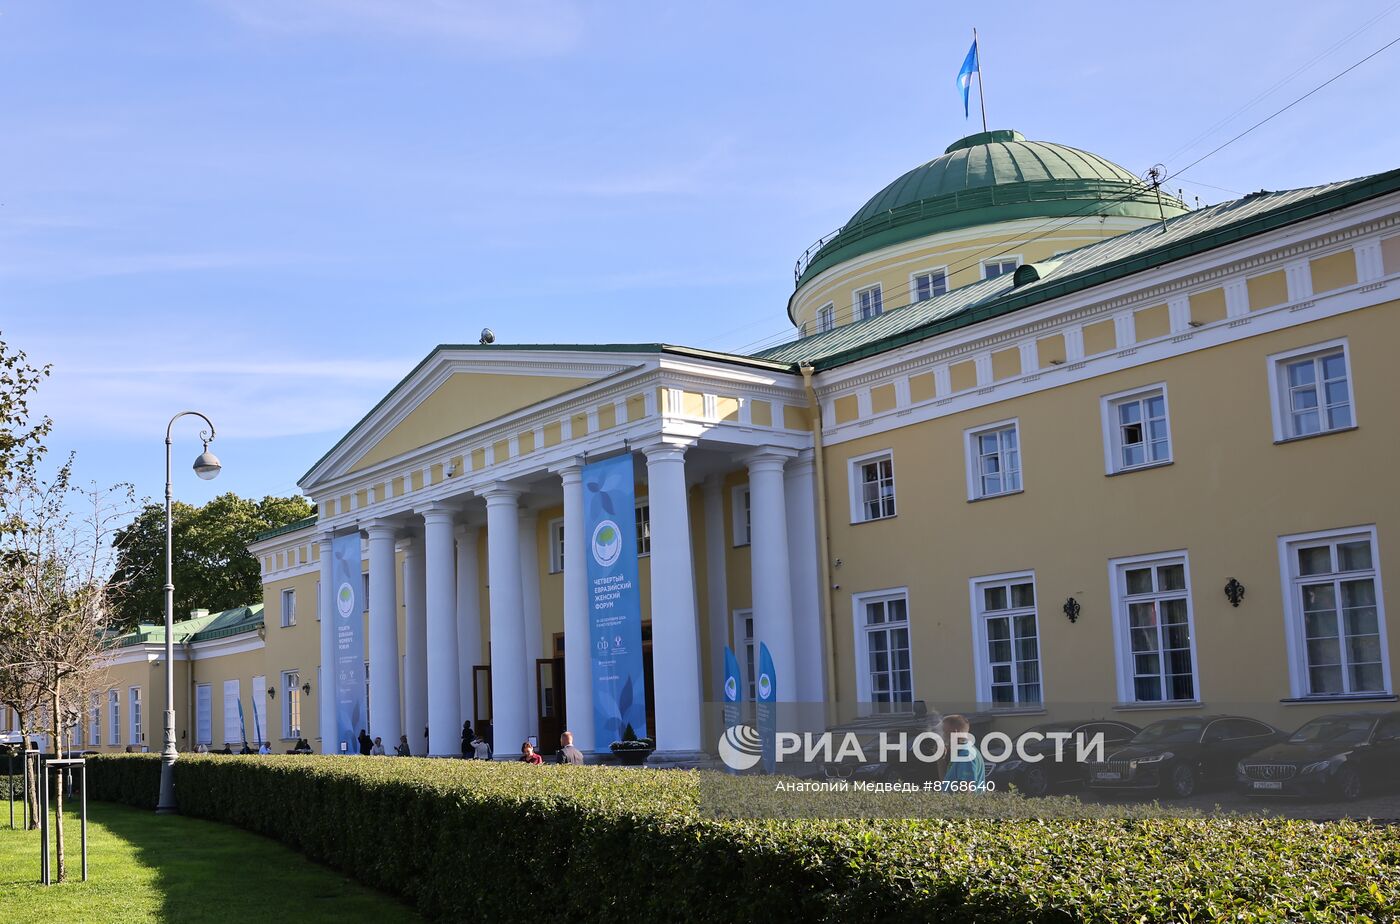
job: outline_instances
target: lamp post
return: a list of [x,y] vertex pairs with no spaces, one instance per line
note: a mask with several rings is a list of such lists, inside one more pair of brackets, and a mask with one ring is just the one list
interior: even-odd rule
[[215,428],[207,416],[197,411],[183,411],[173,416],[167,427],[165,462],[165,581],[164,588],[165,614],[166,707],[164,713],[164,737],[159,798],[156,810],[158,814],[171,814],[177,811],[173,780],[173,767],[177,758],[174,716],[174,682],[173,671],[174,657],[173,626],[172,511],[172,480],[171,465],[172,433],[174,422],[185,416],[197,416],[209,426],[199,434],[205,448],[192,465],[200,479],[209,480],[217,476],[221,468],[218,458],[208,450],[209,443],[215,438]]

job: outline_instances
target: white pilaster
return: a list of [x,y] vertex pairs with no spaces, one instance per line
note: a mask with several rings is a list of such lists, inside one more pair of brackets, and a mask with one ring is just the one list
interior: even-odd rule
[[1136,342],[1135,317],[1131,311],[1118,314],[1113,317],[1115,329],[1115,336],[1116,348],[1120,350],[1132,347]]
[[524,647],[522,669],[526,679],[527,721],[531,734],[537,733],[538,693],[536,678],[536,660],[544,656],[542,639],[539,560],[538,551],[538,512],[519,508],[519,530],[522,610],[524,623]]
[[426,659],[428,696],[427,705],[430,749],[428,753],[433,756],[458,756],[461,752],[460,691],[457,658],[458,648],[456,615],[455,546],[453,531],[454,510],[434,503],[422,511],[425,523]]
[[579,748],[590,751],[595,748],[595,732],[593,707],[588,584],[587,578],[584,498],[580,464],[571,464],[559,470],[563,488],[564,515],[563,574],[563,608],[565,659],[565,702],[567,722]]
[[455,528],[456,544],[456,604],[460,714],[463,721],[473,721],[474,683],[473,667],[482,662],[478,550],[479,531],[475,526],[459,525]]
[[1285,277],[1289,302],[1296,302],[1305,300],[1311,297],[1313,293],[1310,262],[1304,259],[1290,262],[1285,265]]
[[520,745],[528,735],[526,681],[520,670],[525,652],[524,628],[520,577],[518,491],[494,484],[483,492],[487,505],[488,577],[489,594],[490,652],[493,718],[492,723],[495,754],[500,759],[515,759]]
[[1191,320],[1190,301],[1188,295],[1179,295],[1168,299],[1169,329],[1174,334],[1186,331],[1191,328]]
[[815,506],[814,465],[811,450],[804,450],[797,458],[787,463],[785,471],[785,495],[790,564],[789,568],[795,643],[796,673],[794,691],[796,700],[807,703],[824,701],[824,650],[820,603],[819,554]]
[[652,536],[651,573],[652,648],[655,685],[656,737],[658,752],[694,752],[702,749],[701,733],[699,661],[687,490],[683,447],[659,443],[646,449]]
[[1246,316],[1249,312],[1249,302],[1247,282],[1244,276],[1227,281],[1223,287],[1225,297],[1227,318],[1233,319]]
[[1354,248],[1358,282],[1364,284],[1381,278],[1385,275],[1382,246],[1379,239],[1363,240],[1356,244]]
[[788,573],[790,564],[786,509],[784,468],[787,458],[785,454],[774,451],[761,451],[747,459],[750,483],[752,540],[751,551],[752,591],[756,641],[766,643],[773,661],[778,701],[791,702],[796,700],[796,664],[791,582]]
[[421,538],[409,537],[402,541],[404,553],[405,653],[404,688],[404,733],[408,738],[411,753],[416,757],[426,754],[424,731],[428,725],[427,643],[426,626],[426,583],[424,545]]
[[396,528],[381,521],[373,521],[367,528],[369,540],[369,588],[370,734],[381,738],[386,750],[397,746],[402,733],[400,690],[400,657],[398,647],[398,613],[395,568]]
[[332,536],[329,532],[320,535],[320,660],[323,680],[316,691],[318,702],[317,715],[322,754],[338,753],[336,735],[335,698],[333,694],[335,657],[334,636],[335,619]]
[[729,612],[727,586],[725,524],[723,502],[724,482],[721,474],[707,476],[703,487],[705,541],[706,545],[709,654],[711,659],[711,684],[708,695],[712,701],[721,701],[724,681],[724,649],[729,643]]

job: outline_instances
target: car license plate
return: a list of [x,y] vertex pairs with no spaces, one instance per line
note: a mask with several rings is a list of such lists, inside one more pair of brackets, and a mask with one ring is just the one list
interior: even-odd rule
[[1096,779],[1108,781],[1109,780],[1121,780],[1122,776],[1120,772],[1112,771],[1100,771],[1096,773]]
[[1276,781],[1254,781],[1253,788],[1257,790],[1281,790],[1283,786],[1282,782]]

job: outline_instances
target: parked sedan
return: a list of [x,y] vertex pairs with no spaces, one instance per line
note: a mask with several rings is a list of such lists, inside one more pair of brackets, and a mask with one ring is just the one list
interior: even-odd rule
[[[1089,743],[1102,736],[1105,754],[1121,747],[1141,731],[1138,727],[1123,722],[1096,720],[1046,723],[1037,725],[1020,734],[1010,735],[1014,742],[1025,739],[1019,750],[1038,760],[1024,760],[1015,751],[1005,760],[987,764],[988,780],[995,780],[999,789],[1011,784],[1026,795],[1041,796],[1057,785],[1083,782],[1086,768],[1078,759],[1078,741]],[[1056,739],[1048,736],[1069,734],[1057,757]]]
[[1159,790],[1169,797],[1186,798],[1203,789],[1230,785],[1237,765],[1242,758],[1283,740],[1287,735],[1270,725],[1250,718],[1234,716],[1206,716],[1161,720],[1146,727],[1123,747],[1108,754],[1106,760],[1088,764],[1086,782],[1090,788],[1102,790]]
[[1321,717],[1307,722],[1285,741],[1269,747],[1237,763],[1236,781],[1241,791],[1254,795],[1327,796],[1355,800],[1365,793],[1393,787],[1400,781],[1400,712],[1374,713],[1355,712]]

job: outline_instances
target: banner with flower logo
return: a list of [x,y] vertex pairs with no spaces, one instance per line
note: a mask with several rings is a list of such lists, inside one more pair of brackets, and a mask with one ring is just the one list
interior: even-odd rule
[[585,488],[585,533],[589,602],[595,738],[594,748],[606,752],[612,742],[622,740],[629,725],[638,738],[649,737],[646,717],[640,595],[638,577],[633,463],[631,453],[585,466],[582,477]]
[[358,733],[367,727],[367,712],[364,670],[363,614],[366,608],[363,591],[360,536],[357,532],[334,538],[332,542],[333,646],[334,695],[336,720],[335,739],[328,750],[332,753],[358,754]]

